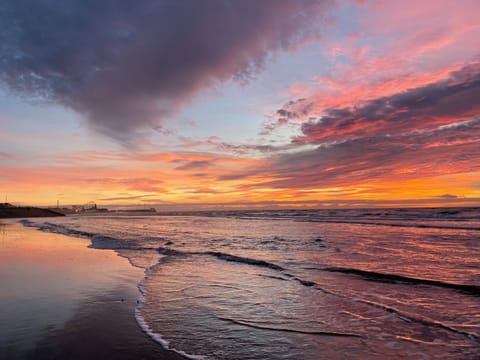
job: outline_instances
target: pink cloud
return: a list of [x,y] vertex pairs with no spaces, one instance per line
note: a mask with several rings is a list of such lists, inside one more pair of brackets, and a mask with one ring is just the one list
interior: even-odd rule
[[[317,84],[316,89],[309,84],[296,84],[290,88],[292,97],[303,97],[305,101],[288,103],[282,108],[297,115],[286,119],[291,123],[301,124],[313,118],[328,115],[329,109],[336,109],[361,107],[372,100],[390,96],[434,83],[448,78],[450,73],[463,69],[465,65],[479,61],[478,42],[480,35],[480,26],[475,15],[480,9],[480,2],[467,0],[458,2],[444,1],[422,1],[420,5],[416,1],[398,2],[386,2],[378,6],[379,2],[368,2],[358,9],[361,28],[353,34],[362,34],[362,43],[330,41],[323,45],[325,54],[330,60],[331,66],[328,72],[315,77]],[[268,124],[270,132],[284,123],[270,123]],[[347,58],[348,62],[336,60],[339,55]]]
[[326,109],[323,116],[302,124],[303,135],[294,140],[298,142],[312,141],[321,142],[343,141],[354,138],[362,138],[388,134],[399,134],[430,129],[480,115],[480,105],[478,101],[480,94],[480,62],[465,67],[458,71],[451,72],[448,78],[389,96],[382,97],[365,102],[360,106]]
[[[462,174],[480,171],[480,152],[480,141],[476,135],[480,129],[478,122],[474,128],[468,127],[447,131],[441,131],[425,134],[358,139],[302,152],[274,157],[260,170],[243,173],[244,177],[258,176],[273,179],[262,183],[245,185],[245,189],[254,189],[260,187],[287,189],[313,189],[334,187],[339,188],[361,186],[361,184],[402,184],[403,182],[421,179],[430,179],[448,174]],[[238,173],[236,179],[241,178],[242,174]]]

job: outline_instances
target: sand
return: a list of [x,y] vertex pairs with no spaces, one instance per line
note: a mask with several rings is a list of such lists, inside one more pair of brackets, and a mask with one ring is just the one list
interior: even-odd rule
[[183,359],[176,354],[165,350],[143,333],[133,316],[138,292],[136,284],[143,276],[143,270],[131,266],[125,258],[120,257],[113,251],[88,248],[89,241],[56,234],[44,233],[4,219],[0,224],[0,359]]

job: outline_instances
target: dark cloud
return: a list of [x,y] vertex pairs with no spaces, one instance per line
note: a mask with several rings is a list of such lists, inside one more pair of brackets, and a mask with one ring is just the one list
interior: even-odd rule
[[242,172],[232,173],[219,176],[217,179],[220,181],[221,181],[242,180],[251,176],[253,176],[258,173],[257,170],[250,170],[252,171]]
[[281,118],[290,119],[295,119],[299,118],[299,116],[296,112],[287,110],[285,109],[281,109],[277,110],[277,116],[278,114]]
[[393,136],[380,136],[356,139],[317,148],[313,150],[278,157],[273,163],[275,177],[283,179],[272,183],[275,187],[309,187],[351,185],[357,183],[381,181],[401,181],[414,178],[426,178],[448,174],[455,174],[476,171],[480,171],[480,119],[469,122],[462,122],[458,125],[427,132]]
[[457,195],[449,194],[444,194],[440,196],[439,197],[439,198],[450,199],[457,199],[458,197]]
[[198,188],[192,189],[188,188],[182,189],[177,189],[183,193],[190,194],[218,194],[225,193],[225,191],[220,191],[207,187],[203,187],[202,188]]
[[189,161],[175,168],[177,170],[199,170],[207,168],[213,164],[213,161],[209,160],[196,160],[194,161]]
[[400,135],[386,135],[354,139],[320,146],[310,150],[278,155],[270,158],[261,167],[220,177],[219,180],[237,180],[255,176],[277,179],[255,185],[244,185],[243,189],[262,187],[305,189],[312,188],[348,186],[354,184],[370,183],[390,181],[402,181],[415,178],[426,178],[448,174],[456,174],[480,171],[480,119],[462,121],[430,131],[412,133]]
[[[307,98],[300,98],[300,99],[288,101],[284,106],[284,107],[277,110],[274,117],[279,116],[272,122],[268,122],[264,124],[264,128],[260,135],[268,135],[276,129],[283,126],[288,125],[292,120],[296,120],[303,119],[308,116],[314,105],[314,102],[306,102]],[[314,116],[311,120],[315,120]]]
[[154,196],[152,195],[139,195],[135,196],[125,196],[115,197],[105,198],[101,198],[98,200],[105,201],[110,201],[129,200],[141,200],[146,197],[150,196]]
[[334,0],[264,0],[260,1],[196,0],[146,0],[142,1],[88,0],[5,0],[0,3],[0,80],[12,91],[25,96],[55,102],[72,109],[83,115],[95,129],[123,141],[128,141],[135,132],[148,127],[161,129],[161,120],[170,115],[204,87],[234,78],[245,80],[258,71],[273,52],[292,49],[304,40],[318,35],[321,25],[321,16]]
[[480,63],[475,63],[465,67],[459,71],[451,73],[448,79],[393,95],[372,100],[359,107],[335,109],[327,109],[321,117],[307,121],[302,126],[303,135],[295,139],[296,142],[314,142],[319,143],[332,142],[383,135],[392,135],[403,134],[413,131],[429,130],[433,128],[455,122],[462,118],[472,118],[480,116]]
[[[219,151],[228,152],[239,155],[243,155],[247,154],[251,152],[270,153],[275,152],[281,150],[281,148],[270,145],[255,145],[243,144],[239,145],[235,144],[230,144],[225,142],[221,142],[218,146]],[[286,146],[289,147],[291,146]]]

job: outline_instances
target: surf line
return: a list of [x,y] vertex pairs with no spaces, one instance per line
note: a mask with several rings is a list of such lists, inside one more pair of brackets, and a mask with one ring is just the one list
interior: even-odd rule
[[262,326],[245,321],[224,317],[218,317],[218,319],[244,326],[246,326],[258,329],[275,331],[295,333],[314,335],[336,336],[345,337],[353,337],[362,338],[362,336],[356,334],[350,333],[345,333],[325,331],[310,331],[294,329],[286,328],[281,328],[265,326]]
[[282,273],[287,277],[303,285],[324,293],[325,294],[352,301],[376,308],[393,314],[403,321],[419,323],[428,326],[438,327],[466,337],[472,340],[478,341],[479,337],[475,334],[459,330],[431,319],[422,319],[406,313],[392,307],[359,298],[354,298],[327,290],[323,288],[313,281],[305,280],[298,277],[287,272],[286,269],[280,266],[266,261],[238,256],[220,252],[186,252],[165,248],[156,249],[162,254],[170,256],[203,255],[216,257],[221,260],[262,267],[271,269]]

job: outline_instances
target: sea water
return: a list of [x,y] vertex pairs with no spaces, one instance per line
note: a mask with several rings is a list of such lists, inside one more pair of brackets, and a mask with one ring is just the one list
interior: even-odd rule
[[338,358],[359,359],[480,359],[480,208],[447,208],[442,209],[399,209],[244,211],[154,214],[114,213],[23,221],[25,225],[37,227],[42,230],[89,238],[96,249],[114,249],[134,266],[143,268],[145,277],[138,280],[139,296],[135,317],[142,329],[162,346],[194,358],[217,359],[328,359]]

